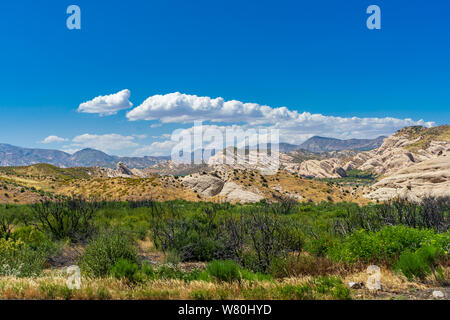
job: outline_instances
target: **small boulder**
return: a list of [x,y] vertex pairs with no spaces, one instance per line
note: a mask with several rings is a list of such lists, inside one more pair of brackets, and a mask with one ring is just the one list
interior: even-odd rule
[[364,288],[364,283],[362,282],[349,282],[348,284],[349,288],[356,289],[360,289]]
[[444,298],[444,294],[443,292],[438,290],[434,290],[432,293],[432,296],[435,298]]

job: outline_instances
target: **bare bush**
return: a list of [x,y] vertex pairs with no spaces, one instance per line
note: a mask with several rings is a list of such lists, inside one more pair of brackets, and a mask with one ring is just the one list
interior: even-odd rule
[[100,206],[99,202],[92,200],[87,200],[79,196],[73,196],[69,197],[61,197],[51,200],[47,199],[32,205],[32,212],[31,221],[25,221],[26,223],[34,225],[37,229],[43,232],[50,233],[53,238],[58,239],[63,239],[68,238],[74,242],[84,240],[92,236],[95,230],[93,222],[94,215]]

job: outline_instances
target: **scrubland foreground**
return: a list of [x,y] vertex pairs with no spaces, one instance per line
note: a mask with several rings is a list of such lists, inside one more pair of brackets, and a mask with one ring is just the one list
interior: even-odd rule
[[[0,299],[280,299],[449,299],[450,269],[448,253],[450,248],[449,219],[450,198],[427,198],[420,204],[398,201],[360,206],[354,203],[310,202],[301,203],[288,199],[275,203],[240,204],[176,201],[159,202],[147,201],[111,202],[88,200],[77,197],[57,197],[29,205],[0,205]],[[81,271],[81,285],[79,289],[68,287],[67,266],[78,265]],[[370,290],[367,286],[368,277],[378,278],[381,283],[381,290]],[[367,274],[367,268],[371,265],[379,266],[380,273]]]

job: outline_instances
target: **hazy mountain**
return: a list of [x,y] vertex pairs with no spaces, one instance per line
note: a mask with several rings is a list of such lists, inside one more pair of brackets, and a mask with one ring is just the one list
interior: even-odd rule
[[299,148],[318,153],[321,152],[347,150],[368,151],[379,147],[383,142],[383,140],[387,137],[383,136],[373,139],[352,139],[344,140],[333,138],[314,136],[301,144]]
[[0,166],[23,166],[41,163],[51,164],[60,167],[90,167],[97,166],[115,168],[118,162],[124,162],[128,167],[139,169],[149,167],[164,160],[168,160],[170,157],[153,157],[149,156],[141,157],[124,157],[112,156],[98,150],[87,148],[72,154],[57,150],[23,148],[5,144],[0,144]]
[[99,166],[106,166],[113,163],[117,157],[111,156],[101,151],[89,148],[87,148],[74,153],[69,159],[71,166],[78,166],[78,167],[82,166],[86,167]]
[[47,163],[62,167],[67,166],[67,161],[71,155],[65,152],[57,150],[39,149],[23,148],[14,146],[7,144],[0,144],[0,166],[21,166],[39,163]]

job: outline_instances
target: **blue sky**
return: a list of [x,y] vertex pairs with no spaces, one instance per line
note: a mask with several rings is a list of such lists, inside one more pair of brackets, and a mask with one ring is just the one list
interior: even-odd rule
[[[165,152],[158,149],[174,128],[192,128],[193,122],[168,119],[171,114],[186,113],[188,119],[201,118],[206,124],[255,126],[252,114],[242,118],[240,113],[224,121],[192,112],[185,104],[193,95],[269,106],[273,108],[286,107],[290,112],[320,114],[325,118],[314,118],[310,127],[309,117],[288,116],[285,138],[289,142],[298,142],[313,134],[341,137],[373,137],[381,133],[389,133],[405,123],[402,119],[448,124],[450,119],[450,3],[443,1],[384,1],[376,0],[314,1],[216,0],[202,1],[116,1],[90,0],[26,1],[19,0],[0,2],[0,142],[29,147],[54,148],[72,151],[87,146],[96,147],[113,154],[156,154]],[[142,117],[130,120],[125,109],[107,117],[92,113],[76,112],[80,104],[98,97],[117,93],[128,88],[133,108],[141,106],[146,99],[155,95],[163,95],[161,99],[152,99],[147,106],[142,106]],[[379,5],[382,16],[382,30],[368,30],[366,26],[366,8],[372,4]],[[81,30],[67,30],[66,25],[66,7],[76,3],[81,9]],[[166,102],[165,95],[179,92],[182,106],[166,107],[166,114],[154,108]],[[67,140],[44,144],[40,142],[52,134]],[[285,118],[281,117],[263,124],[281,128]],[[353,129],[351,117],[381,119],[358,121],[359,128]],[[384,125],[386,116],[398,119]],[[303,126],[297,137],[294,126]]]

